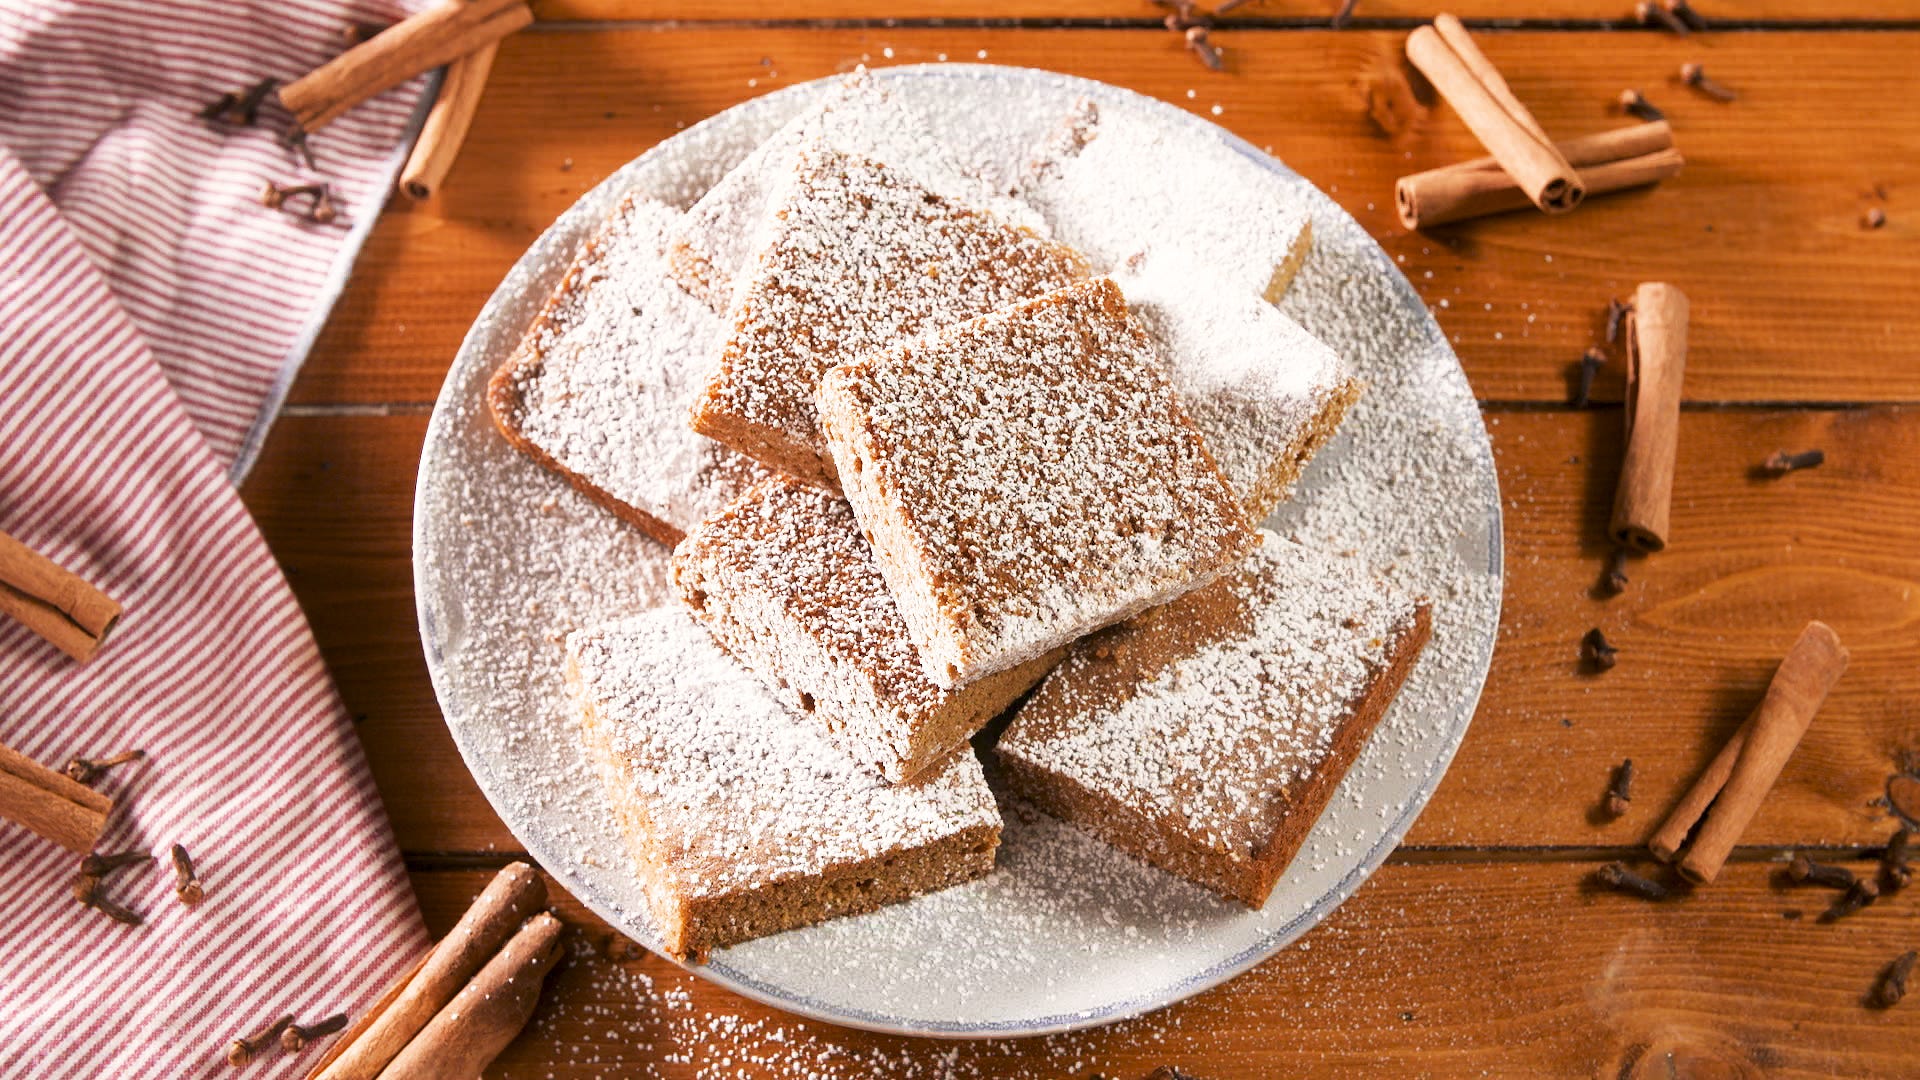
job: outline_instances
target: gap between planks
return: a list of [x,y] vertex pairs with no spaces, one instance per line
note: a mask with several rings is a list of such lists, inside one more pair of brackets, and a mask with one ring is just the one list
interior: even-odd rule
[[[754,19],[542,19],[522,33],[566,33],[688,29],[757,31],[778,30],[850,31],[854,30],[987,29],[1166,31],[1161,18],[951,16],[887,18],[881,17]],[[1332,27],[1329,15],[1288,17],[1232,16],[1215,23],[1215,32],[1381,31],[1406,31],[1432,22],[1420,17],[1352,17],[1343,27]],[[1920,29],[1920,19],[1897,20],[1851,19],[1714,19],[1708,33],[1827,32],[1912,32]],[[1666,36],[1668,31],[1629,19],[1536,19],[1462,18],[1469,29],[1485,32],[1629,32]]]

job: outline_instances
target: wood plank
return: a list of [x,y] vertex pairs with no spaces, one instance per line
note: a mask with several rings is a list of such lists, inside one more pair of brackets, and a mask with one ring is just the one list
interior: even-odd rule
[[[769,1077],[1101,1076],[1131,1080],[1167,1063],[1199,1077],[1395,1075],[1664,1076],[1910,1076],[1920,1014],[1912,1000],[1892,1010],[1869,1010],[1861,1001],[1882,966],[1912,942],[1913,890],[1892,897],[1836,926],[1815,922],[1831,893],[1782,887],[1768,864],[1732,865],[1715,886],[1660,905],[1584,887],[1594,863],[1538,865],[1388,866],[1301,943],[1234,981],[1172,1008],[1091,1032],[1012,1041],[954,1043],[876,1035],[794,1018],[711,985],[649,954],[617,963],[603,953],[610,930],[567,897],[559,909],[577,934],[527,1031],[487,1074],[491,1077],[566,1078],[609,1075]],[[412,876],[430,927],[444,933],[490,876],[485,870],[417,871]]]
[[[682,0],[535,0],[535,13],[542,21],[719,21],[784,22],[797,20],[1156,21],[1166,12],[1142,0],[807,0],[803,3],[766,4],[745,0],[714,0],[696,5]],[[1352,16],[1359,25],[1382,21],[1426,20],[1445,10],[1471,21],[1570,21],[1586,24],[1605,22],[1624,28],[1636,26],[1632,3],[1600,4],[1580,0],[1362,0]],[[1889,22],[1920,19],[1920,2],[1870,3],[1865,0],[1751,0],[1736,5],[1706,0],[1693,6],[1723,25],[1844,21]],[[1258,0],[1231,13],[1232,22],[1299,24],[1327,21],[1339,5],[1332,2]]]
[[[1599,199],[1564,219],[1515,214],[1425,235],[1405,235],[1391,214],[1394,177],[1479,153],[1471,137],[1443,105],[1390,139],[1367,116],[1368,84],[1399,77],[1402,33],[1222,32],[1235,74],[1206,73],[1162,30],[915,30],[872,27],[840,30],[664,29],[522,34],[506,43],[468,145],[438,202],[387,211],[293,395],[296,403],[427,403],[475,313],[523,248],[586,188],[675,129],[766,90],[870,60],[875,63],[972,58],[1053,68],[1130,86],[1191,109],[1276,152],[1360,217],[1434,306],[1485,400],[1562,400],[1562,366],[1594,340],[1606,300],[1654,278],[1678,283],[1692,297],[1695,325],[1686,387],[1693,401],[1920,401],[1920,308],[1898,301],[1920,277],[1920,225],[1898,201],[1920,181],[1920,33],[1746,33],[1683,41],[1647,34],[1525,32],[1483,34],[1485,47],[1550,131],[1573,134],[1617,123],[1608,106],[1623,85],[1637,84],[1671,113],[1690,167],[1661,189]],[[1697,59],[1744,95],[1734,106],[1711,102],[1667,81],[1685,59]],[[1889,223],[1877,231],[1860,228],[1862,211],[1885,202]]]
[[[1749,845],[1866,845],[1883,841],[1890,824],[1875,801],[1903,756],[1920,752],[1920,409],[1876,408],[1840,411],[1689,411],[1683,418],[1671,548],[1633,565],[1630,591],[1609,602],[1589,596],[1605,554],[1599,542],[1618,458],[1620,412],[1496,412],[1489,416],[1505,494],[1509,581],[1500,644],[1478,717],[1438,794],[1408,840],[1415,846],[1637,845],[1759,697],[1783,649],[1808,617],[1830,621],[1854,651],[1852,665],[1747,835]],[[360,729],[403,848],[416,851],[508,851],[517,847],[473,786],[444,730],[420,659],[408,564],[413,472],[426,419],[416,416],[287,417],[277,427],[243,493],[294,584]],[[1640,772],[1633,812],[1617,823],[1593,824],[1587,817],[1621,757],[1634,757]],[[1830,455],[1824,468],[1778,480],[1752,480],[1746,470],[1774,449],[1819,446]],[[1578,673],[1578,639],[1599,625],[1621,650],[1619,667],[1601,678]]]

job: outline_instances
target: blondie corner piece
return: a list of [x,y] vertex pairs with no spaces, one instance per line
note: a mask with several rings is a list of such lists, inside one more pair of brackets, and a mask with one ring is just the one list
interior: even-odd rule
[[729,314],[730,334],[721,352],[718,371],[692,409],[692,427],[771,467],[812,483],[833,483],[816,417],[814,393],[825,370],[869,351],[1045,293],[1085,276],[1085,262],[1077,253],[926,188],[894,168],[816,143],[804,150],[782,190],[770,200],[774,216],[748,274],[738,283]]
[[1013,792],[1150,864],[1257,909],[1265,902],[1410,672],[1429,635],[1429,607],[1379,580],[1354,558],[1329,555],[1264,532],[1262,546],[1241,569],[1160,609],[1081,641],[1023,705],[993,750]]
[[1175,397],[1149,335],[1130,314],[1115,282],[1104,278],[1082,283],[833,369],[820,387],[820,418],[844,489],[930,677],[941,686],[959,686],[1018,664],[1210,581],[1258,544],[1235,497]]
[[686,428],[685,413],[710,372],[721,329],[719,321],[666,277],[662,256],[665,234],[681,215],[666,205],[630,194],[585,246],[515,351],[490,379],[487,399],[496,425],[515,448],[660,542],[672,545],[692,526],[767,474],[752,461]]
[[992,870],[1001,822],[978,759],[966,749],[916,784],[893,786],[855,766],[812,725],[799,723],[682,611],[659,609],[568,637],[567,679],[585,727],[587,745],[604,777],[609,800],[622,826],[664,948],[678,958],[702,958],[711,950],[837,917],[856,914],[985,875]]
[[1059,650],[955,690],[939,687],[926,676],[900,615],[848,505],[836,495],[776,477],[755,487],[724,511],[695,528],[675,551],[672,567],[673,584],[694,615],[729,653],[752,670],[796,715],[818,725],[849,757],[893,783],[908,781],[944,761],[1046,674],[1059,657]]

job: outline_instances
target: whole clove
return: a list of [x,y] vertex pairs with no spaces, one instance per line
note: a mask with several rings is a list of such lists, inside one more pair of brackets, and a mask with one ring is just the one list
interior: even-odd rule
[[1335,30],[1344,29],[1351,20],[1359,0],[1342,0],[1341,6],[1337,9],[1330,22],[1330,28]]
[[204,897],[204,888],[197,876],[194,866],[188,853],[182,845],[175,843],[170,847],[170,856],[176,877],[176,896],[182,904],[189,906],[197,905]]
[[1881,864],[1881,876],[1889,891],[1897,891],[1911,882],[1912,869],[1909,863],[1912,832],[1909,828],[1902,827],[1895,830],[1882,853]]
[[[331,199],[329,185],[324,183],[312,183],[282,187],[269,181],[263,188],[259,198],[262,205],[272,209],[279,209],[321,224],[331,223],[337,217],[337,210]],[[289,201],[301,199],[307,200],[304,210]]]
[[66,776],[81,784],[90,784],[116,766],[145,759],[146,751],[137,749],[100,759],[93,759],[75,756],[67,762],[63,770]]
[[1597,628],[1592,628],[1582,637],[1580,656],[1584,665],[1591,670],[1604,671],[1612,669],[1617,663],[1617,649],[1609,643],[1602,632]]
[[1665,120],[1664,113],[1654,105],[1637,89],[1628,89],[1621,92],[1617,100],[1622,110],[1644,121],[1651,122]]
[[1817,467],[1823,464],[1825,459],[1824,451],[1819,449],[1811,449],[1795,453],[1790,453],[1784,450],[1777,450],[1766,458],[1761,466],[1761,471],[1768,476],[1782,476],[1795,471]]
[[1709,28],[1707,19],[1690,5],[1689,0],[1662,0],[1662,6],[1689,28],[1696,31],[1704,31]]
[[1862,879],[1854,882],[1818,919],[1823,923],[1830,923],[1858,912],[1873,903],[1880,895],[1879,889],[1873,882]]
[[278,86],[278,79],[265,78],[243,90],[226,92],[202,108],[198,114],[199,118],[218,126],[229,127],[251,127],[257,123],[261,107]]
[[1609,298],[1605,327],[1605,340],[1607,344],[1612,345],[1617,343],[1624,324],[1625,315],[1631,310],[1631,304],[1615,298]]
[[1612,817],[1620,817],[1627,813],[1631,800],[1631,786],[1636,771],[1632,759],[1628,758],[1615,768],[1605,800],[1605,811]]
[[1676,13],[1661,5],[1644,0],[1639,0],[1634,9],[1636,21],[1643,26],[1656,23],[1678,36],[1688,36],[1689,28]]
[[1845,867],[1814,862],[1804,855],[1796,854],[1789,863],[1786,872],[1789,879],[1796,884],[1811,884],[1843,889],[1848,889],[1858,882],[1857,874]]
[[1635,872],[1619,861],[1601,866],[1594,874],[1594,879],[1608,888],[1652,901],[1666,900],[1671,894],[1671,890],[1663,884]]
[[1737,93],[1707,76],[1701,64],[1697,62],[1685,62],[1679,70],[1679,78],[1685,83],[1711,98],[1722,103],[1729,103],[1737,100]]
[[103,895],[101,891],[102,880],[99,876],[82,872],[74,877],[71,885],[72,892],[76,900],[83,905],[99,911],[115,921],[126,925],[135,926],[142,925],[143,919],[139,914]]
[[1920,951],[1911,950],[1896,958],[1884,969],[1870,997],[1871,1004],[1879,1008],[1889,1008],[1899,1003],[1907,993],[1910,980],[1916,966],[1920,961]]
[[153,857],[150,852],[135,850],[104,855],[90,853],[83,858],[80,870],[81,875],[100,878],[115,871],[134,864],[151,861]]
[[1628,553],[1624,548],[1615,548],[1610,555],[1601,580],[1602,592],[1610,596],[1618,595],[1624,592],[1630,580],[1625,571]]
[[1191,52],[1210,70],[1217,72],[1224,70],[1224,61],[1222,52],[1218,46],[1212,44],[1208,36],[1208,30],[1203,26],[1193,26],[1185,29],[1185,42],[1187,49]]
[[290,1022],[280,1036],[280,1042],[283,1048],[291,1052],[298,1052],[314,1041],[344,1029],[349,1021],[346,1013],[340,1013],[325,1019],[313,1025],[304,1027]]
[[1569,401],[1570,407],[1583,409],[1591,406],[1591,394],[1597,374],[1607,361],[1606,355],[1597,348],[1588,348],[1581,358],[1575,390]]
[[308,139],[309,134],[298,122],[290,124],[280,137],[281,145],[298,153],[310,170],[317,167]]
[[1861,224],[1864,229],[1871,230],[1877,230],[1885,225],[1887,218],[1884,210],[1878,207],[1871,207],[1862,215]]
[[249,1064],[261,1050],[278,1040],[283,1030],[294,1021],[290,1014],[279,1017],[267,1027],[254,1035],[235,1038],[228,1046],[227,1060],[231,1066],[240,1067]]

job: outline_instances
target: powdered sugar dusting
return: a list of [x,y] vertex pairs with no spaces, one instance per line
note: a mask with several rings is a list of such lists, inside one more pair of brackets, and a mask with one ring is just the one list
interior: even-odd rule
[[1255,544],[1240,509],[1177,403],[1153,343],[1109,278],[1073,286],[833,369],[821,387],[820,410],[839,475],[930,676],[943,685],[957,685],[1019,663],[1211,580]]
[[689,406],[710,373],[721,334],[720,321],[666,277],[662,254],[666,234],[681,215],[653,199],[626,199],[576,263],[566,291],[528,343],[513,377],[521,402],[517,420],[521,434],[558,463],[616,499],[684,533],[766,474],[756,464],[687,428]]
[[566,649],[578,672],[577,699],[593,713],[623,798],[632,800],[648,827],[638,855],[674,894],[689,897],[717,896],[828,871],[883,854],[919,847],[979,826],[998,827],[1000,818],[977,761],[971,754],[959,754],[945,767],[914,785],[892,785],[860,769],[812,726],[800,723],[683,611],[663,608],[569,635]]
[[850,155],[893,164],[915,183],[942,196],[988,207],[1013,224],[1044,229],[1039,217],[1022,202],[999,194],[1009,167],[998,150],[964,160],[924,110],[907,106],[862,67],[832,85],[819,102],[786,124],[699,199],[670,235],[674,276],[717,311],[725,311],[739,269],[750,259],[771,200],[791,173],[804,148],[819,143]]
[[913,181],[907,173],[816,141],[803,150],[785,185],[771,199],[772,210],[750,271],[741,277],[728,315],[732,327],[715,377],[695,412],[695,428],[766,460],[766,446],[781,458],[771,463],[806,476],[817,471],[822,446],[811,396],[827,366],[1053,289],[1085,274],[1079,255],[975,209],[951,201]]
[[1322,767],[1336,734],[1371,682],[1385,669],[1393,642],[1413,626],[1414,601],[1396,589],[1377,584],[1360,561],[1320,552],[1266,533],[1261,547],[1237,571],[1165,609],[1080,643],[1026,703],[997,745],[998,752],[1054,773],[1141,811],[1235,860],[1250,861],[1278,828],[1288,806],[1284,795]]
[[[772,479],[691,533],[675,552],[674,584],[727,648],[780,688],[776,691],[798,715],[811,714],[849,755],[897,783],[914,766],[921,734],[957,696],[927,678],[893,598],[846,503],[832,494],[783,479]],[[930,752],[951,751],[951,744],[925,748]]]
[[1360,390],[1347,363],[1261,296],[1220,282],[1194,261],[1167,252],[1118,279],[1130,305],[1160,343],[1168,374],[1189,416],[1204,438],[1219,468],[1253,518],[1262,518],[1278,505],[1296,477],[1297,465],[1337,423]]
[[[1318,455],[1272,527],[1314,547],[1352,552],[1435,605],[1433,637],[1417,668],[1264,909],[1250,913],[1149,868],[1052,819],[1008,804],[997,870],[988,878],[861,917],[840,920],[717,952],[702,975],[811,1017],[899,1030],[1010,1035],[1103,1023],[1189,995],[1251,965],[1300,935],[1362,882],[1409,826],[1460,740],[1485,672],[1499,606],[1498,504],[1484,431],[1460,368],[1417,297],[1355,223],[1308,185],[1179,110],[1079,79],[1013,69],[944,65],[875,73],[900,100],[930,115],[960,156],[1012,159],[1043,140],[1080,98],[1095,101],[1104,120],[1212,142],[1229,151],[1190,181],[1222,207],[1286,201],[1311,213],[1315,246],[1283,307],[1369,383],[1337,439]],[[566,709],[557,633],[664,600],[664,552],[507,448],[479,402],[486,375],[508,355],[580,241],[630,189],[685,207],[825,88],[817,84],[749,103],[664,144],[582,200],[508,277],[457,361],[428,435],[416,521],[416,568],[430,668],[451,729],[487,796],[541,864],[597,912],[641,940],[656,943],[634,875]],[[946,1049],[819,1060],[814,1046],[772,1056],[765,1073],[802,1076],[997,1074],[993,1043],[968,1048],[953,1068]],[[1271,257],[1230,234],[1191,245],[1211,266],[1258,266]],[[733,1018],[673,1012],[672,1018],[724,1036]],[[1162,1013],[1130,1026],[1149,1038],[1164,1030]],[[1063,1072],[1073,1074],[1073,1037],[1061,1037]]]

